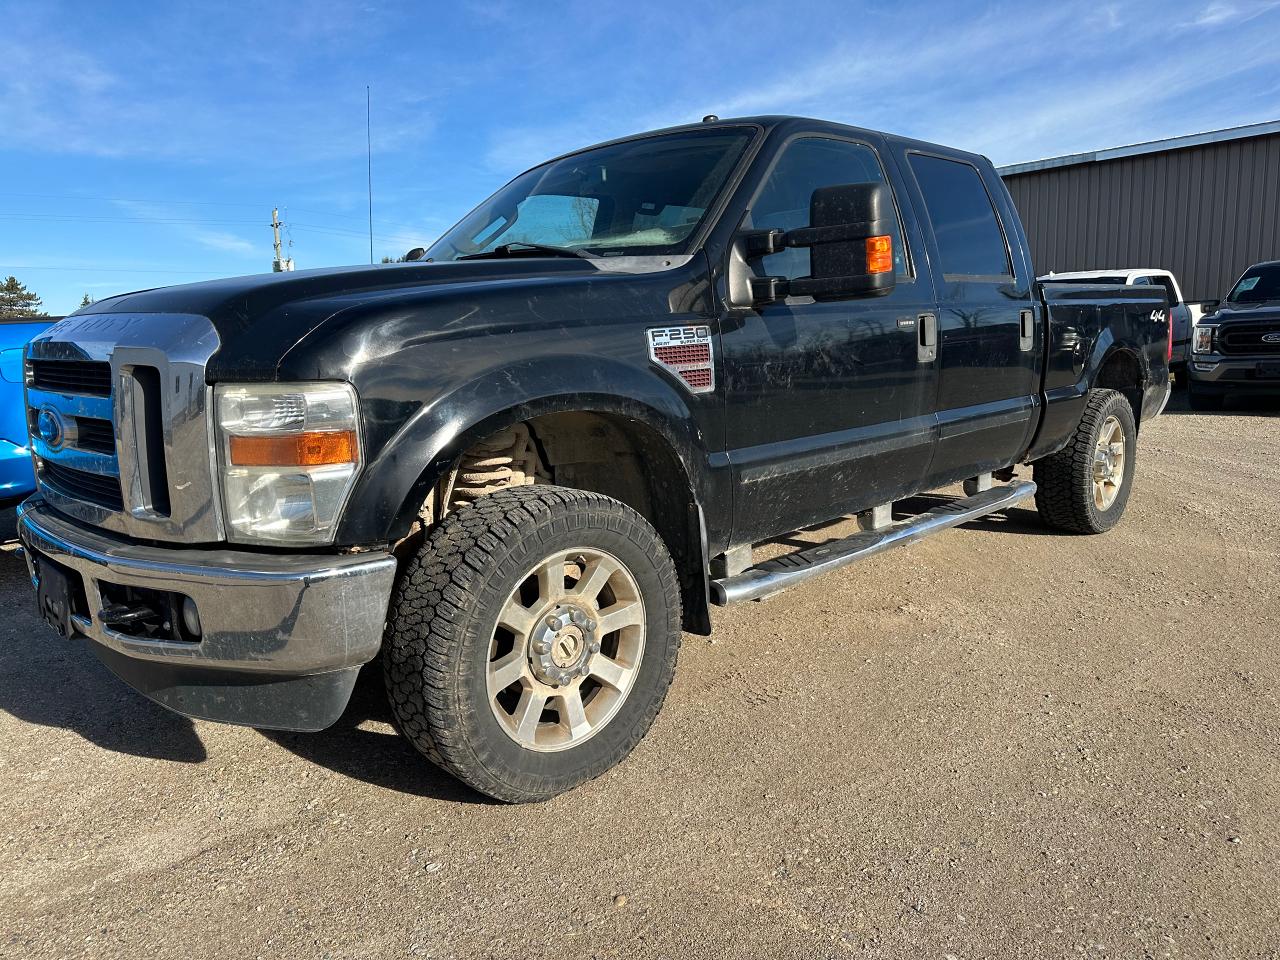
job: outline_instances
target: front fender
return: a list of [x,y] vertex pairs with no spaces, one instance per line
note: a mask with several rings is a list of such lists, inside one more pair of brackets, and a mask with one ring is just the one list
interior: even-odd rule
[[461,453],[476,442],[508,426],[543,414],[571,411],[611,414],[641,423],[665,440],[683,468],[689,496],[699,505],[714,497],[708,472],[709,442],[702,434],[685,396],[656,370],[600,357],[587,364],[582,356],[542,355],[495,366],[421,405],[381,447],[358,481],[338,531],[338,543],[392,542],[407,534],[425,497]]

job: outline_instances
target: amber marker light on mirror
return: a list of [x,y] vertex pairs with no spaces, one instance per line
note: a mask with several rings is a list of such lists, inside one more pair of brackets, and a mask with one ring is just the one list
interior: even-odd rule
[[354,463],[359,459],[355,430],[339,431],[320,431],[281,436],[229,436],[229,459],[233,466],[315,466]]
[[890,272],[894,269],[893,260],[892,238],[886,235],[867,237],[866,242],[866,270],[868,274],[881,274]]

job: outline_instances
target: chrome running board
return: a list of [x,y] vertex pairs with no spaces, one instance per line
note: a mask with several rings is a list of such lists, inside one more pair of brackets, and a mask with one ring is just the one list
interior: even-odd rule
[[879,530],[860,531],[840,540],[807,548],[769,560],[735,575],[711,581],[711,601],[720,607],[741,601],[765,599],[819,575],[896,547],[911,544],[942,531],[1006,508],[1033,496],[1037,485],[1030,481],[1020,481],[986,490],[942,505]]

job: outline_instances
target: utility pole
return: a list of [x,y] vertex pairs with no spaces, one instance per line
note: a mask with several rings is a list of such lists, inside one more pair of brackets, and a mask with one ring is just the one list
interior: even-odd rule
[[271,225],[273,230],[274,244],[273,272],[294,271],[294,262],[292,258],[285,259],[282,254],[280,228],[285,225],[278,218],[278,208],[273,208]]

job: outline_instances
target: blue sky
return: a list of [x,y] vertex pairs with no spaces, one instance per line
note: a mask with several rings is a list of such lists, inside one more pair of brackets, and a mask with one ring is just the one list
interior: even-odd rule
[[785,112],[818,116],[961,146],[1008,163],[1277,118],[1280,109],[1280,2],[899,3],[823,2],[565,2],[204,4],[0,2],[0,275],[13,273],[42,295],[50,313],[70,312],[86,292],[94,299],[119,291],[270,270],[270,208],[279,205],[298,268],[368,261],[364,86],[372,87],[375,255],[394,255],[428,242],[511,175],[556,153],[621,134],[717,115]]

